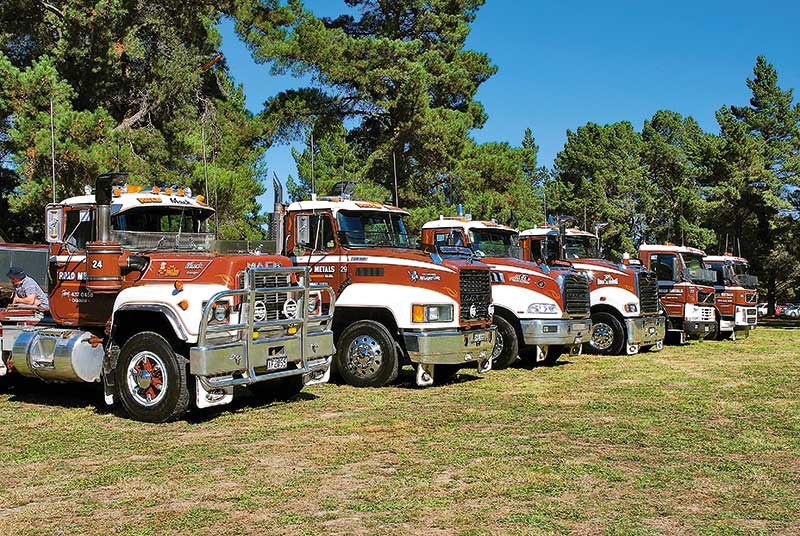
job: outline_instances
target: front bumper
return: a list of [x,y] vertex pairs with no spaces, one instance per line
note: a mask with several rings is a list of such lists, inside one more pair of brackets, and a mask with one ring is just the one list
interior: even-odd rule
[[591,333],[591,319],[555,319],[551,320],[533,319],[520,321],[524,343],[529,346],[578,345],[588,341]]
[[754,329],[757,323],[758,317],[758,312],[756,307],[735,306],[734,329],[738,331],[740,330],[744,331],[745,330]]
[[495,327],[491,326],[487,328],[465,331],[456,330],[405,332],[403,334],[406,349],[412,362],[424,364],[462,364],[476,362],[481,363],[491,358],[492,351],[495,343]]
[[683,332],[684,331],[688,337],[698,337],[703,338],[715,328],[716,321],[694,321],[684,320]]
[[655,345],[664,340],[666,333],[666,319],[662,316],[655,316],[653,317],[644,317],[626,318],[625,323],[627,334],[627,341],[628,345],[637,347]]

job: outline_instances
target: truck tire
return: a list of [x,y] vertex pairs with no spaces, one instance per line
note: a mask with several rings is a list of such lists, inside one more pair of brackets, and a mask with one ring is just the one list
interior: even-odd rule
[[517,337],[517,333],[513,325],[500,316],[494,315],[493,322],[497,329],[495,333],[496,341],[492,356],[492,368],[496,370],[504,369],[508,367],[518,358],[519,350],[519,342]]
[[167,340],[156,332],[140,332],[128,339],[121,349],[115,372],[115,395],[127,413],[133,418],[140,421],[158,423],[174,420],[185,414],[188,409],[190,399],[187,381],[187,369],[184,359],[177,355]]
[[625,347],[626,340],[626,335],[622,323],[613,314],[606,312],[598,312],[591,315],[592,326],[589,343],[589,348],[595,353],[605,355],[620,355]]
[[300,393],[304,386],[302,375],[296,375],[275,380],[271,380],[254,383],[249,386],[250,392],[260,399],[271,401],[287,401]]
[[335,356],[336,368],[343,381],[355,387],[377,387],[386,385],[392,382],[397,378],[399,370],[399,361],[395,342],[391,334],[383,324],[369,320],[361,320],[350,325],[342,333],[337,344],[337,352]]

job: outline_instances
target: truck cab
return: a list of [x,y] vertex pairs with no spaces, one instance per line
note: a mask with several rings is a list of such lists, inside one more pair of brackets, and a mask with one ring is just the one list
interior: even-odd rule
[[751,330],[756,328],[758,317],[758,294],[757,290],[758,282],[757,277],[750,274],[750,267],[747,259],[729,254],[714,256],[708,256],[704,258],[706,265],[716,273],[715,292],[715,302],[718,313],[718,338],[723,339],[730,338],[734,340],[748,337]]
[[[202,196],[193,196],[189,189],[157,186],[146,189],[127,185],[124,173],[100,175],[95,190],[48,206],[45,211],[50,311],[11,309],[0,311],[3,360],[8,370],[47,381],[103,382],[107,403],[120,403],[129,415],[142,421],[160,422],[177,418],[189,409],[190,383],[194,385],[195,403],[199,408],[230,403],[234,387],[242,384],[268,396],[292,396],[308,383],[327,380],[334,340],[330,328],[335,297],[329,285],[312,283],[306,270],[295,268],[288,257],[257,252],[221,253],[213,234],[206,231],[206,222],[215,213]],[[330,305],[324,314],[318,306],[324,294]]]
[[[490,370],[495,337],[489,268],[478,260],[466,257],[448,258],[419,251],[407,233],[404,218],[409,214],[401,208],[381,203],[353,200],[343,195],[276,205],[283,226],[278,233],[287,253],[296,266],[308,269],[312,281],[326,283],[336,291],[337,303],[333,325],[337,350],[334,359],[334,369],[345,382],[356,387],[379,386],[394,382],[402,364],[411,363],[416,371],[416,384],[425,386],[446,380],[464,366],[476,366],[481,373]],[[276,200],[282,195],[276,191]]]
[[705,265],[705,253],[701,250],[690,247],[666,244],[664,245],[642,245],[639,250],[639,260],[657,275],[660,300],[667,314],[667,330],[676,334],[682,343],[688,338],[701,340],[715,334],[717,325],[716,316],[714,283],[717,275]]
[[591,351],[605,355],[634,354],[644,350],[662,350],[667,320],[660,314],[658,286],[655,274],[636,263],[617,263],[601,258],[598,235],[575,228],[552,225],[542,225],[520,232],[520,240],[524,259],[556,266],[565,262],[588,277],[590,292],[592,329],[587,345]]
[[591,325],[589,317],[589,290],[586,278],[568,268],[553,270],[519,258],[521,253],[517,230],[491,221],[474,221],[469,217],[459,216],[431,221],[424,224],[422,232],[422,246],[433,252],[449,247],[465,246],[492,270],[492,296],[495,307],[494,323],[497,328],[497,342],[493,355],[493,367],[505,368],[514,362],[520,354],[526,355],[531,349],[536,362],[554,363],[562,353],[578,354],[588,337]]

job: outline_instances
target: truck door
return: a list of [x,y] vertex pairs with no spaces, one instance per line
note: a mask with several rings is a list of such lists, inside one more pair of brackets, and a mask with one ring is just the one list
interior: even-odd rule
[[659,295],[661,301],[670,316],[683,316],[683,307],[684,303],[683,288],[677,285],[680,280],[679,276],[680,272],[678,258],[673,254],[659,253],[650,255],[650,270],[656,273],[658,279]]
[[290,252],[294,258],[296,266],[309,266],[312,282],[323,282],[329,284],[338,292],[342,281],[346,275],[347,263],[342,261],[341,251],[335,237],[333,221],[329,212],[323,213],[301,213],[294,215],[291,224],[291,230],[294,246]]

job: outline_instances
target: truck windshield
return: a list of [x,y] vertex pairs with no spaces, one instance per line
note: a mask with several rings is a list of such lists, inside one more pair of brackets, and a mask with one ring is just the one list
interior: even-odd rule
[[470,246],[473,252],[479,257],[487,256],[492,257],[521,258],[521,251],[517,234],[512,231],[496,229],[471,229],[469,233]]
[[589,236],[566,236],[566,259],[569,260],[587,258],[598,258],[596,243],[597,241],[595,237]]
[[748,263],[740,262],[735,262],[731,264],[731,269],[734,275],[735,280],[739,283],[739,285],[745,288],[754,289],[758,287],[758,278],[755,276],[750,274],[750,267]]
[[702,256],[697,254],[682,253],[681,255],[687,272],[691,282],[702,284],[709,284],[714,285],[717,281],[716,273],[712,270],[707,269]]
[[145,250],[158,249],[211,249],[214,237],[212,233],[203,232],[204,224],[213,213],[211,209],[189,209],[177,207],[142,207],[128,210],[112,217],[112,232],[115,238],[125,248]]
[[373,247],[377,246],[407,248],[413,247],[407,233],[401,214],[397,213],[381,211],[346,211],[342,210],[337,213],[337,220],[341,242],[344,246],[355,247]]

